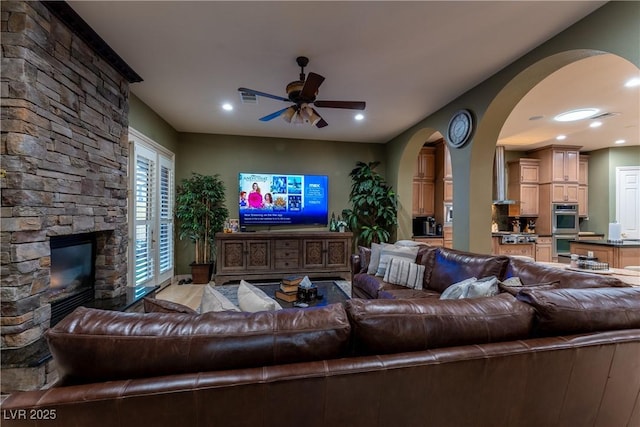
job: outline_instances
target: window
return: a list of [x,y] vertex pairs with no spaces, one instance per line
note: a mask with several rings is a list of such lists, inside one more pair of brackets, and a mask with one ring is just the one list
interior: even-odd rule
[[130,282],[136,286],[145,285],[161,285],[170,281],[173,275],[174,265],[174,230],[173,213],[174,191],[174,155],[170,152],[133,129],[130,129],[130,138],[132,142],[130,207],[129,211],[131,240],[130,263]]

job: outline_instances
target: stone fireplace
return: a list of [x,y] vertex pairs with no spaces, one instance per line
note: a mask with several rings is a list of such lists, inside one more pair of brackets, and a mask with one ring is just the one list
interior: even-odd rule
[[51,244],[62,237],[91,235],[95,250],[91,295],[98,299],[115,298],[126,292],[128,227],[127,219],[128,111],[129,83],[141,80],[100,40],[91,42],[92,31],[81,19],[72,30],[64,23],[75,17],[72,9],[64,2],[1,1],[2,65],[1,90],[2,96],[1,171],[1,243],[0,258],[2,275],[0,283],[1,311],[2,392],[40,388],[51,381],[54,369],[44,356],[49,353],[43,333],[50,327],[52,309]]

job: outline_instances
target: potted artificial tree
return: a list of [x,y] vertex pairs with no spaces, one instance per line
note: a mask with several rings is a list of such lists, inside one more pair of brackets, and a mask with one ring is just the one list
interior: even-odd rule
[[370,246],[372,242],[380,243],[388,242],[397,223],[397,201],[396,194],[379,173],[374,170],[379,165],[378,161],[369,163],[357,162],[356,168],[351,171],[352,185],[350,195],[350,202],[353,208],[343,210],[343,217],[346,221],[349,228],[354,234],[354,243],[356,247],[359,245]]
[[176,216],[178,223],[180,239],[188,238],[195,244],[195,258],[191,266],[193,283],[199,284],[208,283],[212,275],[215,250],[214,238],[215,233],[221,231],[228,216],[228,211],[225,205],[225,185],[220,179],[218,174],[211,176],[202,175],[193,172],[191,177],[183,180],[177,189],[176,204]]

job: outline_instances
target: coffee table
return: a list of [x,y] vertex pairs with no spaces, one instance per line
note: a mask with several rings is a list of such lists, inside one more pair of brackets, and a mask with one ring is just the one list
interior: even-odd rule
[[[325,306],[329,304],[341,303],[351,298],[333,281],[326,280],[324,281],[311,281],[318,289],[318,293],[324,298],[307,303],[310,307]],[[280,285],[278,282],[273,284],[255,284],[268,295],[273,298],[284,308],[289,308],[294,307],[294,302],[288,302],[275,298],[275,291],[279,289]]]

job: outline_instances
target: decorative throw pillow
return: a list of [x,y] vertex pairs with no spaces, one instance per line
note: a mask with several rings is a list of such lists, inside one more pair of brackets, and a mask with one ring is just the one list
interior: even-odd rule
[[198,314],[198,312],[187,306],[179,303],[160,299],[145,297],[143,300],[144,309],[145,313],[177,313],[194,314]]
[[279,303],[258,288],[243,280],[242,279],[238,289],[238,303],[242,311],[250,312],[281,310],[282,308]]
[[468,286],[478,280],[476,277],[472,277],[453,284],[446,288],[444,292],[441,294],[440,299],[458,299],[462,298],[462,295],[466,293]]
[[199,310],[199,313],[227,311],[233,311],[237,312],[241,311],[238,307],[233,304],[228,298],[208,284],[204,289]]
[[406,247],[423,246],[427,245],[428,247],[428,244],[424,242],[420,242],[412,240],[397,240],[393,245],[397,247]]
[[461,298],[475,298],[491,296],[497,295],[499,290],[498,287],[498,278],[494,276],[490,276],[485,278],[480,279],[472,283],[467,287],[466,291]]
[[380,260],[375,275],[380,277],[384,277],[389,261],[393,258],[402,259],[412,263],[415,262],[417,254],[421,246],[409,247],[396,247],[391,245],[382,249],[380,255]]
[[375,275],[377,271],[379,264],[382,249],[387,246],[392,246],[392,245],[385,243],[380,244],[376,243],[371,243],[371,254],[369,264],[367,270],[367,274]]
[[383,280],[388,283],[395,284],[415,289],[422,289],[425,269],[425,266],[410,262],[397,258],[392,258],[389,263]]

